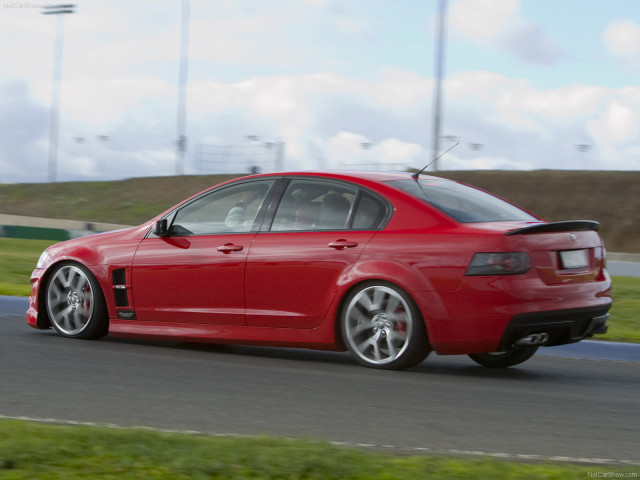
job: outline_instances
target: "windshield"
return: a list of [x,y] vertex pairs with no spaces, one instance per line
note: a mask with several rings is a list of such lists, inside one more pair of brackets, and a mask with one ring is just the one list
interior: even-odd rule
[[461,223],[507,221],[539,221],[538,219],[517,207],[501,199],[480,190],[451,181],[429,178],[415,180],[413,179],[388,181],[387,183],[412,195],[419,198]]

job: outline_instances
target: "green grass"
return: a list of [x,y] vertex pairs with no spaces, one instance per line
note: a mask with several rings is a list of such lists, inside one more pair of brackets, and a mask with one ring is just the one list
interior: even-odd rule
[[[0,238],[0,295],[28,296],[30,292],[29,278],[39,256],[45,248],[53,242],[48,241]],[[613,290],[614,304],[611,311],[610,329],[606,335],[599,335],[594,338],[601,340],[620,341],[640,343],[640,278],[622,277],[613,277]]]
[[636,343],[640,343],[640,278],[626,277],[613,277],[613,305],[610,312],[611,316],[609,332],[604,336],[600,336],[600,338],[612,341],[623,341]]
[[126,225],[137,225],[151,218],[180,201],[206,188],[240,175],[210,175],[204,176],[162,177],[152,178],[136,178],[120,181],[68,182],[37,184],[0,184],[0,213],[28,216],[110,223]]
[[432,456],[405,456],[340,447],[315,439],[288,439],[272,437],[216,437],[168,433],[137,429],[116,429],[100,427],[50,425],[24,421],[0,419],[0,478],[8,480],[38,479],[42,480],[109,479],[125,480],[130,479],[278,479],[369,480],[470,479],[584,479],[597,472],[636,473],[639,467],[623,466],[577,465],[547,462],[541,463],[520,463],[481,457],[472,459]]
[[0,238],[0,295],[24,296],[28,296],[30,292],[30,284],[29,279],[31,274],[42,251],[54,242],[46,240],[32,240]]

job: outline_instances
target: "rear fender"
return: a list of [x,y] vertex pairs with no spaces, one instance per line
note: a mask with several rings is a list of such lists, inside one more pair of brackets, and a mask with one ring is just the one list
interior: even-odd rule
[[393,284],[407,292],[418,306],[429,335],[431,332],[430,319],[447,318],[447,310],[440,296],[435,290],[429,279],[414,268],[408,265],[385,261],[368,261],[354,266],[342,279],[336,301],[331,311],[335,319],[336,329],[336,338],[341,341],[339,331],[339,316],[346,298],[352,290],[365,281],[378,280]]

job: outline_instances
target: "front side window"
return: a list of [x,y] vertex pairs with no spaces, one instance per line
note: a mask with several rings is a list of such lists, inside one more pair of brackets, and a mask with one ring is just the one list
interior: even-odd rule
[[267,194],[275,180],[260,180],[230,186],[215,190],[198,198],[179,209],[176,213],[169,234],[182,236],[195,235],[207,235],[225,233],[238,233],[254,231],[258,228],[254,223]]
[[461,223],[505,221],[525,221],[530,222],[539,220],[525,211],[499,198],[477,189],[451,181],[432,178],[421,178],[419,179],[394,180],[387,183],[412,195],[419,198]]

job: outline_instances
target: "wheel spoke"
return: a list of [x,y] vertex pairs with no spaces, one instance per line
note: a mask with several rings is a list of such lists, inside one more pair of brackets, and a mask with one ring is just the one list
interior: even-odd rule
[[373,344],[375,342],[374,337],[370,337],[365,340],[356,346],[357,350],[364,354]]
[[373,293],[373,299],[372,301],[374,310],[375,309],[382,309],[383,302],[385,297],[388,295],[384,290],[380,289],[375,289]]
[[70,269],[69,271],[68,280],[69,286],[73,288],[77,288],[77,284],[82,280],[82,278],[78,276],[78,272],[74,269]]
[[387,335],[385,338],[389,353],[389,357],[396,357],[397,353],[397,351],[392,338],[391,335]]
[[354,323],[370,323],[372,319],[359,308],[359,304],[356,307],[352,309],[349,316],[350,316],[350,320]]
[[374,307],[371,300],[367,294],[364,293],[357,297],[357,305],[362,309],[367,312],[371,312],[374,308]]
[[395,342],[396,345],[401,346],[407,341],[408,337],[407,333],[408,332],[404,331],[393,330],[389,332],[388,337],[391,341]]
[[60,283],[60,290],[63,291],[71,288],[71,280],[73,277],[73,273],[67,269],[64,268],[57,273],[58,282]]
[[69,316],[71,313],[71,306],[67,306],[56,313],[55,316],[54,321],[64,327],[69,328],[71,327],[69,320]]
[[86,321],[84,313],[81,309],[76,309],[72,314],[73,324],[73,328],[75,329],[79,329],[83,327],[85,325]]
[[392,317],[396,315],[396,311],[398,307],[400,304],[400,300],[399,298],[395,296],[391,296],[388,300],[385,308],[385,312]]
[[380,361],[381,359],[381,354],[379,344],[380,340],[380,336],[379,331],[375,336],[371,338],[371,345],[373,349],[373,356],[376,361]]
[[359,324],[350,329],[350,334],[352,338],[355,338],[364,332],[373,328],[371,324],[361,323],[359,323]]

